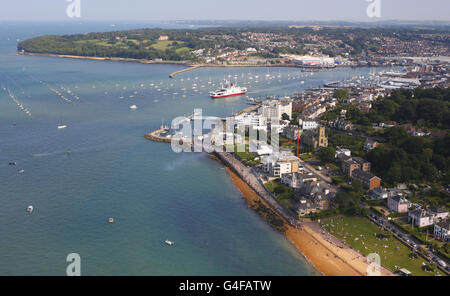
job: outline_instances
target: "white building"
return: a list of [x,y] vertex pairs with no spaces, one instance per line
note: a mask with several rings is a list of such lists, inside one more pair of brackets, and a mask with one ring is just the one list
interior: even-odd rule
[[336,158],[340,155],[344,155],[350,157],[351,157],[351,150],[347,149],[340,149],[338,150],[337,150],[335,154],[335,158]]
[[294,172],[298,172],[300,160],[294,156],[290,153],[282,152],[275,152],[272,154],[267,156],[262,159],[262,163],[264,164],[264,170],[272,176],[275,177],[280,177],[284,174],[286,174]]
[[319,124],[315,121],[307,121],[305,120],[299,119],[299,125],[301,126],[302,130],[313,130],[318,128]]
[[335,67],[335,59],[330,57],[323,56],[319,57],[309,56],[302,56],[294,59],[294,63],[302,67],[315,68],[326,68]]
[[261,115],[262,114],[250,113],[245,113],[234,117],[235,124],[239,124],[247,126],[258,126],[258,127],[267,125],[266,124],[266,118]]
[[431,225],[434,223],[433,218],[430,214],[426,213],[426,211],[422,209],[416,209],[418,210],[409,211],[408,214],[408,222],[413,224],[414,226],[423,227]]
[[298,172],[287,174],[285,174],[281,175],[281,183],[286,185],[292,188],[298,189],[302,188],[305,183],[308,182],[315,182],[317,181],[317,177],[315,177],[312,173],[304,171],[305,172]]
[[450,221],[442,221],[434,225],[434,236],[439,238],[443,241],[446,242],[450,241]]
[[263,103],[259,110],[259,114],[261,114],[263,118],[270,119],[275,119],[282,120],[282,116],[283,114],[287,114],[291,120],[292,116],[292,102],[290,99],[284,98],[286,99],[276,100],[272,100],[267,102],[263,102]]

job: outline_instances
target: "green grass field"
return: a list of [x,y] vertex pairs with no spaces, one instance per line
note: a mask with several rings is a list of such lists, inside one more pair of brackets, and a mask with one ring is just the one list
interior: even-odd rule
[[[395,266],[408,269],[413,275],[421,276],[426,275],[434,275],[433,273],[425,272],[422,268],[422,262],[426,262],[422,257],[414,258],[408,257],[412,252],[409,248],[393,237],[387,232],[383,232],[373,223],[366,218],[352,217],[343,216],[345,217],[332,218],[321,221],[321,226],[329,232],[366,256],[371,253],[376,253],[380,255],[382,265],[395,273],[396,269]],[[376,238],[376,234],[385,234],[390,237],[386,239],[380,239]]]

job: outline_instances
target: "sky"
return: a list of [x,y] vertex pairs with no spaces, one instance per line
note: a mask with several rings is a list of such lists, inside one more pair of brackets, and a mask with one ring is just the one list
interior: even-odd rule
[[[352,21],[403,20],[439,20],[450,21],[450,0],[444,0],[219,0],[63,0],[0,0],[0,21],[9,20],[36,20],[49,21],[78,19],[68,17],[66,10],[72,1],[80,1],[80,20],[99,21],[109,20],[122,21],[150,21],[173,20],[254,20],[321,21],[339,20]],[[367,16],[367,7],[372,4],[368,1],[380,1],[380,18]]]

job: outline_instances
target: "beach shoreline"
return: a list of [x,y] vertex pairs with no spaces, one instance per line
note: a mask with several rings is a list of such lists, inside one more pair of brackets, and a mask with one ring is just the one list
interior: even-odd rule
[[[285,232],[281,231],[286,238],[315,269],[323,275],[330,276],[366,276],[369,265],[365,261],[364,257],[353,250],[349,248],[341,248],[329,242],[319,233],[305,222],[300,228],[296,228],[285,222]],[[270,208],[268,204],[245,182],[234,172],[227,165],[225,167],[234,184],[239,190],[250,207],[255,210],[256,203],[261,203]],[[392,275],[389,271],[382,268],[382,275]],[[266,220],[265,215],[258,211],[257,212]],[[274,213],[278,214],[272,209]]]

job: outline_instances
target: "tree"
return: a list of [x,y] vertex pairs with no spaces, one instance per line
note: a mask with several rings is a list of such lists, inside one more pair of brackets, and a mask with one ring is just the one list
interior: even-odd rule
[[321,161],[322,164],[331,163],[333,163],[334,162],[336,150],[332,147],[322,147],[319,152],[319,157]]
[[347,99],[349,96],[348,90],[338,89],[334,91],[333,97],[337,99]]
[[290,119],[289,115],[285,113],[283,113],[282,116],[282,120],[286,120],[289,121]]

